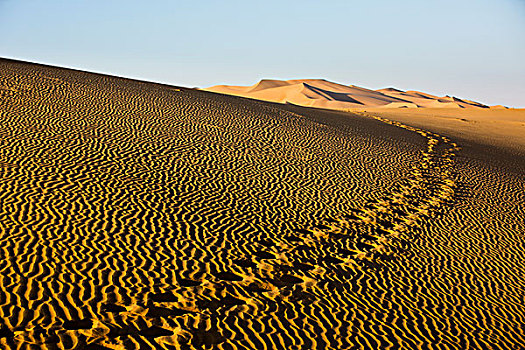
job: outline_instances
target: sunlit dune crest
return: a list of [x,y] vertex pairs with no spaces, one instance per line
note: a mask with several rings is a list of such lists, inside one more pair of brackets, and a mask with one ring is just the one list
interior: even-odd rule
[[367,107],[396,108],[490,108],[489,106],[476,102],[449,96],[440,97],[417,91],[404,91],[392,88],[373,90],[352,85],[347,86],[321,79],[302,79],[298,80],[263,80],[252,86],[239,86],[219,85],[210,87],[203,90],[251,98],[274,102],[287,103],[303,106],[334,109],[347,109]]

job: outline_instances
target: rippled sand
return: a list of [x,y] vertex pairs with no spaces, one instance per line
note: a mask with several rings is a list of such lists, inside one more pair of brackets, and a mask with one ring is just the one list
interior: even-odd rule
[[182,348],[309,349],[400,348],[508,348],[525,343],[524,316],[524,156],[496,159],[480,156],[474,145],[466,149],[447,137],[378,117],[273,104],[206,92],[0,59],[0,345],[4,348],[104,348],[115,349]]

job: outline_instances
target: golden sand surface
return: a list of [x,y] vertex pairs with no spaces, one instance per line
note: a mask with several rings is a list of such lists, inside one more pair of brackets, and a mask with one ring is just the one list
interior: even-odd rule
[[270,103],[201,91],[2,59],[0,65],[0,344],[1,348],[92,349],[226,349],[515,348],[525,342],[524,178],[525,156],[513,156],[508,167],[477,156],[473,147],[466,150],[447,136],[380,117]]
[[525,109],[497,109],[493,108],[487,109],[471,108],[459,109],[437,108],[411,109],[393,109],[365,108],[356,110],[398,121],[410,125],[420,127],[440,133],[444,133],[453,137],[472,142],[486,144],[510,150],[514,152],[525,153]]

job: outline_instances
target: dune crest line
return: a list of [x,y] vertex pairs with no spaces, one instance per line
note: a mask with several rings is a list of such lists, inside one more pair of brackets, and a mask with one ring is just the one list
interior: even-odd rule
[[404,91],[392,88],[373,90],[357,86],[340,84],[321,79],[271,80],[264,79],[252,86],[238,86],[218,85],[207,88],[203,90],[214,92],[268,101],[283,103],[291,103],[297,105],[341,110],[346,109],[372,107],[391,109],[407,108],[412,109],[426,108],[479,109],[487,109],[491,108],[502,109],[507,107],[497,106],[490,107],[481,103],[451,96],[438,97],[427,93],[416,91]]

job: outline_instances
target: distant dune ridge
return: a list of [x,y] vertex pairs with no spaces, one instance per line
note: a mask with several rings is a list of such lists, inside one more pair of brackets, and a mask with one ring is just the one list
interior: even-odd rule
[[[322,79],[276,80],[268,80],[264,79],[252,86],[238,86],[218,85],[203,89],[208,91],[257,99],[274,102],[294,104],[304,106],[333,109],[345,109],[369,107],[394,108],[493,108],[477,102],[449,96],[440,97],[417,91],[404,91],[393,88],[374,90],[352,85],[347,86]],[[493,106],[497,108],[506,108],[502,106]]]

